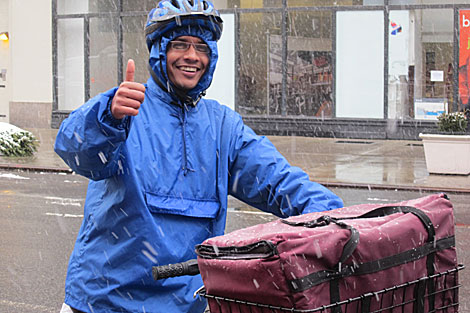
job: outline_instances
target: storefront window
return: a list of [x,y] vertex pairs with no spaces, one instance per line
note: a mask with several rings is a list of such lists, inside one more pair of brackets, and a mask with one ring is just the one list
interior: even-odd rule
[[[271,13],[240,13],[239,45],[240,49],[239,53],[240,59],[239,67],[238,100],[238,109],[241,114],[271,114],[269,104],[273,99],[267,92],[268,75],[270,84],[277,83],[282,79],[278,76],[279,70],[272,70],[272,66],[268,65],[268,54],[271,59],[280,57],[279,51],[280,46],[270,41],[276,36],[279,37],[281,32],[281,14]],[[270,96],[270,101],[266,99]]]
[[446,4],[470,4],[470,0],[445,0],[447,1],[441,0],[389,0],[389,4],[392,5],[398,5],[419,4],[435,4],[439,5]]
[[84,48],[83,19],[62,19],[58,21],[57,30],[57,37],[58,45],[57,49],[58,69],[57,77],[58,85],[58,110],[72,110],[84,103],[84,90],[85,86],[84,81]]
[[135,62],[135,81],[145,83],[149,76],[147,66],[149,58],[149,54],[143,31],[146,20],[142,15],[141,17],[124,17],[122,20],[123,26],[123,73],[125,74],[128,59],[132,58]]
[[240,8],[244,9],[255,8],[275,8],[282,7],[282,0],[213,0],[213,4],[217,9],[221,9]]
[[[332,41],[331,34],[332,12],[318,11],[316,12],[290,12],[289,17],[288,49],[287,90],[287,115],[300,115],[322,117],[332,117]],[[279,105],[281,98],[279,81],[271,81],[270,92],[275,95],[271,112],[275,114],[280,114]],[[279,63],[274,69],[280,70]],[[276,58],[272,58],[271,63],[276,62]],[[278,72],[274,77],[278,77],[282,74]],[[280,37],[274,39],[280,42]]]
[[116,0],[91,0],[87,1],[67,0],[57,0],[57,8],[58,14],[68,14],[91,13],[112,12],[116,12],[118,8]]
[[147,12],[151,10],[152,8],[156,7],[157,2],[159,1],[155,0],[123,0],[122,7],[124,12],[125,11],[135,11],[133,12],[142,11]]
[[389,18],[389,67],[388,118],[395,119],[411,118],[422,119],[436,119],[439,113],[452,108],[454,100],[453,91],[454,72],[453,67],[453,11],[449,9],[430,9],[426,10],[411,10],[391,11]]
[[291,7],[324,6],[361,6],[380,5],[384,5],[384,0],[288,0],[288,6]]
[[[466,24],[470,25],[470,12],[466,16],[465,4],[470,4],[470,0],[454,0],[444,3],[440,0],[219,0],[214,0],[215,7],[231,14],[235,8],[232,50],[238,48],[233,64],[237,75],[232,75],[236,80],[236,109],[243,115],[277,115],[348,118],[433,119],[442,111],[460,110],[469,105],[470,91],[470,57],[466,58],[465,50],[460,51],[459,70],[453,68],[456,63],[454,41],[455,32],[460,32],[462,49],[466,48],[467,39]],[[57,4],[59,16],[57,20],[57,85],[59,110],[73,109],[83,102],[86,95],[93,96],[114,86],[125,77],[118,77],[118,63],[122,62],[122,74],[126,71],[127,60],[132,57],[136,64],[136,81],[145,82],[149,76],[147,66],[149,54],[143,33],[147,13],[159,0],[121,0],[122,15],[89,15],[89,73],[84,73],[85,66],[84,17],[69,18],[60,14],[116,13],[120,6],[118,0],[93,0],[85,1],[59,0]],[[454,9],[442,6],[461,3],[460,17],[463,23],[458,30],[454,29]],[[384,36],[384,23],[385,3],[390,4],[388,34]],[[282,8],[287,3],[286,37],[282,37]],[[121,52],[118,40],[120,36],[119,18],[121,19],[123,44]],[[388,81],[388,102],[384,98],[384,88]],[[283,49],[287,43],[287,59],[283,61]],[[388,38],[388,48],[384,47],[384,38]],[[388,56],[387,67],[383,61],[384,56]],[[358,6],[377,6],[362,9]]]
[[117,19],[107,18],[90,18],[90,54],[89,58],[90,66],[90,95],[92,97],[113,87],[117,84],[117,29]]
[[65,0],[61,1],[57,1],[57,8],[58,14],[67,14],[84,13],[88,13],[88,2],[83,1],[69,0]]
[[[271,8],[282,7],[282,0],[213,0],[212,2],[217,10],[224,9],[239,8],[243,9],[256,8]],[[156,6],[157,0],[123,0],[123,11],[143,11],[147,12]]]

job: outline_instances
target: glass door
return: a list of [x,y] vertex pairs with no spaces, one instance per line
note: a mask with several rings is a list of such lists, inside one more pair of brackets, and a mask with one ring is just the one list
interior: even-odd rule
[[453,65],[453,9],[419,9],[415,10],[402,10],[390,11],[389,20],[389,58],[388,89],[388,119],[427,119],[436,120],[438,115],[449,110],[454,102],[453,91],[454,72]]

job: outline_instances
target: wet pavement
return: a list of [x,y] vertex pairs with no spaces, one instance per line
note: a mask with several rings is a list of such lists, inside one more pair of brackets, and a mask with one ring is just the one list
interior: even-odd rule
[[[470,258],[468,244],[470,234],[468,202],[470,191],[470,175],[443,175],[429,174],[426,169],[424,150],[421,141],[354,140],[334,138],[317,138],[269,136],[272,142],[289,161],[293,165],[299,166],[309,173],[311,179],[330,187],[343,198],[362,203],[369,201],[381,202],[385,199],[391,200],[420,197],[427,191],[438,191],[455,193],[451,197],[455,202],[457,250],[460,262],[468,266]],[[57,312],[56,308],[49,310],[51,303],[59,305],[63,295],[63,280],[68,257],[67,249],[53,250],[59,247],[71,247],[80,223],[83,201],[75,202],[71,200],[82,198],[74,194],[80,190],[80,194],[85,193],[86,183],[82,177],[65,175],[66,184],[56,177],[50,177],[51,184],[36,184],[28,182],[24,193],[26,201],[33,201],[37,207],[38,197],[46,201],[44,206],[30,210],[21,210],[32,205],[18,202],[18,194],[12,194],[3,200],[8,205],[2,227],[4,234],[3,238],[8,238],[6,234],[15,234],[12,240],[15,244],[6,244],[11,247],[6,255],[24,261],[2,262],[11,265],[8,273],[21,273],[25,269],[40,277],[41,284],[49,288],[35,288],[50,292],[29,293],[28,286],[33,286],[27,273],[20,276],[20,280],[12,280],[26,292],[27,296],[16,297],[13,289],[9,291],[15,301],[0,299],[0,312],[3,305],[13,310],[4,312]],[[54,153],[53,148],[57,130],[53,129],[28,129],[41,141],[37,152],[33,157],[23,158],[0,157],[0,169],[19,169],[35,171],[26,175],[39,175],[38,171],[53,172],[71,172],[67,165]],[[469,270],[465,269],[460,278],[462,285],[460,292],[460,312],[470,312],[470,297]],[[266,215],[232,209],[229,214],[236,215],[234,221],[238,222],[255,217],[250,223],[265,222]],[[24,242],[27,248],[18,246],[18,232],[31,235],[43,244],[33,244],[26,235]],[[18,215],[23,228],[11,223],[11,218],[14,214]],[[58,196],[59,187],[53,187],[54,183],[67,188],[62,196]],[[63,235],[47,234],[51,227]],[[51,238],[61,239],[56,245],[50,243]],[[231,207],[236,209],[235,200],[231,199]],[[246,227],[228,223],[229,227]],[[36,252],[35,258],[25,254]],[[31,191],[30,188],[41,188],[41,191]],[[61,266],[50,265],[60,261]],[[20,209],[16,211],[12,209],[15,205]],[[52,268],[53,275],[47,275]],[[15,183],[15,189],[21,184]],[[58,273],[56,268],[63,268]],[[360,190],[348,187],[362,188]],[[56,254],[51,251],[61,251]],[[67,245],[63,242],[67,238]]]
[[[470,175],[447,175],[429,174],[426,168],[424,149],[421,141],[389,140],[366,140],[331,138],[317,138],[290,136],[268,136],[281,153],[288,159],[291,164],[303,168],[310,176],[311,180],[321,183],[329,187],[351,187],[375,189],[395,189],[470,193]],[[69,167],[53,152],[53,146],[57,132],[57,129],[29,129],[40,142],[37,153],[31,157],[24,158],[0,157],[0,168],[69,172]]]

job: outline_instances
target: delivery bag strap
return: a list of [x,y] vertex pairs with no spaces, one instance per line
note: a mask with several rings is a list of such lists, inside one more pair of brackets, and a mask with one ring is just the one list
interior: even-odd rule
[[[426,213],[419,209],[411,206],[383,206],[368,212],[356,218],[361,218],[378,217],[392,214],[397,213],[410,213],[414,215],[419,218],[426,230],[428,235],[427,242],[430,243],[435,243],[435,228],[430,218],[426,214]],[[435,257],[435,253],[431,253],[427,255],[426,263],[428,276],[434,275],[435,271],[434,265]],[[434,309],[434,302],[435,286],[434,282],[431,278],[428,282],[428,291],[430,296],[429,301],[430,310],[433,311]],[[422,306],[418,306],[414,308],[416,312],[422,312]],[[422,301],[422,299],[417,302]]]
[[[333,271],[338,275],[332,275],[330,283],[330,294],[331,304],[340,301],[339,284],[338,277],[342,271],[341,265],[346,259],[350,257],[356,248],[359,242],[359,232],[353,227],[343,222],[345,220],[369,218],[381,217],[397,213],[410,213],[416,216],[421,222],[426,230],[428,235],[427,242],[431,243],[435,241],[435,228],[430,218],[420,209],[410,206],[398,206],[394,205],[390,206],[384,206],[373,209],[370,211],[358,216],[337,218],[326,215],[320,217],[314,220],[299,222],[294,222],[282,220],[283,223],[293,226],[301,226],[311,228],[325,226],[334,223],[343,228],[351,230],[351,237],[345,245],[339,263]],[[427,257],[426,263],[427,267],[427,271],[429,276],[434,274],[434,260],[435,252],[431,252]],[[430,279],[428,286],[429,294],[432,296],[429,302],[430,308],[434,309],[434,283]],[[415,308],[416,313],[421,310]]]
[[[333,271],[334,273],[338,273],[342,272],[342,264],[352,255],[356,248],[359,242],[359,232],[353,227],[344,222],[337,218],[332,217],[328,215],[324,215],[314,220],[303,222],[293,222],[285,220],[280,220],[284,223],[291,226],[299,226],[303,227],[312,228],[327,226],[333,223],[342,228],[349,230],[351,234],[348,240],[344,246],[343,250],[338,263]],[[331,280],[330,281],[330,297],[331,303],[340,302],[339,281],[340,276]],[[341,313],[341,309],[335,306],[332,310],[332,313]]]
[[[300,226],[309,228],[313,228],[326,226],[332,223],[342,228],[349,230],[351,234],[348,240],[344,246],[339,262],[335,267],[334,272],[338,273],[342,271],[342,264],[352,255],[356,248],[359,242],[359,232],[353,227],[339,220],[328,215],[325,215],[313,220],[305,222],[293,222],[285,220],[280,220],[284,223],[291,226]],[[330,297],[331,303],[334,303],[340,301],[339,284],[339,278],[335,278],[330,281]],[[341,313],[341,309],[335,306],[332,310],[332,313]]]
[[[435,229],[433,224],[429,217],[421,210],[411,206],[385,206],[376,209],[367,213],[363,214],[362,217],[369,217],[382,216],[400,212],[407,213],[411,213],[418,217],[424,226],[428,234],[427,242],[431,243],[435,242]],[[434,282],[431,278],[428,282],[428,292],[430,296],[429,301],[429,307],[430,311],[434,311],[435,290],[435,286]],[[427,256],[426,263],[428,276],[434,275],[435,271],[434,265],[435,257],[435,253],[431,253]],[[415,312],[424,312],[424,306],[417,305],[414,309]],[[421,298],[416,300],[418,304],[424,301],[424,293]]]

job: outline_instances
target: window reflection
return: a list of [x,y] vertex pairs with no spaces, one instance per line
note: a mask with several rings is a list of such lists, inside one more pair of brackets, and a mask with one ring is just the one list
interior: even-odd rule
[[59,110],[73,110],[84,102],[84,77],[83,73],[84,65],[83,19],[63,19],[58,21],[57,34],[58,48],[57,46],[58,72],[57,78],[58,82],[58,106]]
[[[332,117],[333,59],[332,47],[334,38],[332,21],[334,13],[324,8],[314,11],[305,10],[300,7],[339,7],[338,12],[346,11],[342,7],[377,5],[384,5],[384,0],[287,0],[288,11],[287,40],[286,106],[282,107],[283,64],[282,60],[281,11],[284,0],[214,0],[214,5],[219,9],[248,9],[237,11],[238,82],[237,97],[238,111],[244,115],[275,115],[286,114],[295,116]],[[449,110],[462,106],[458,99],[454,99],[454,79],[458,72],[453,67],[454,46],[453,9],[392,10],[389,15],[388,78],[388,118],[422,118],[417,108],[437,103],[448,106]],[[58,73],[59,109],[74,108],[84,94],[83,67],[83,16],[72,19],[61,17],[58,21]],[[90,17],[90,96],[94,95],[115,85],[118,79],[118,16],[110,15],[106,17]],[[148,53],[143,35],[146,13],[155,6],[158,0],[122,0],[122,10],[126,12],[121,16],[123,28],[123,73],[129,57],[136,61],[136,80],[144,82],[148,79],[147,69]],[[57,4],[59,14],[118,12],[119,0],[95,0],[85,1],[59,0]],[[442,4],[442,0],[388,0],[389,5]],[[470,3],[470,0],[458,0],[459,4]],[[69,94],[73,87],[75,100]],[[71,58],[75,60],[73,65],[67,63]],[[269,10],[248,10],[266,8]]]
[[[268,106],[267,79],[268,73],[267,55],[275,57],[279,55],[276,51],[280,49],[272,46],[268,49],[269,45],[268,42],[272,36],[280,37],[281,29],[281,14],[273,13],[240,13],[239,52],[240,58],[239,70],[238,95],[238,109],[243,114],[268,114],[270,109]],[[271,53],[272,48],[277,50]],[[275,78],[271,76],[270,81]],[[278,76],[277,81],[281,80]]]
[[135,62],[135,81],[145,83],[149,76],[147,65],[149,57],[149,53],[147,48],[143,30],[147,18],[143,16],[138,16],[136,17],[124,17],[122,20],[123,25],[125,25],[123,35],[123,69],[122,71],[124,74],[127,66],[127,59],[132,58]]
[[[291,12],[289,16],[287,85],[287,115],[301,115],[321,117],[332,117],[332,54],[331,25],[331,12],[319,11],[321,12]],[[272,111],[275,114],[279,113],[278,106],[275,105]],[[278,89],[272,81],[273,93]],[[279,97],[273,102],[277,105]]]
[[149,11],[157,5],[155,4],[159,1],[153,0],[122,0],[122,7],[124,11],[143,11],[147,12]]
[[115,86],[117,83],[117,34],[117,20],[110,18],[90,18],[90,55],[89,59],[90,63],[90,93],[91,97],[96,95]]
[[214,6],[218,9],[236,8],[265,8],[282,7],[282,0],[214,0],[213,2]]
[[358,6],[362,5],[366,6],[371,5],[384,5],[384,0],[288,0],[288,7],[294,7],[317,6],[353,6],[358,5]]
[[118,2],[115,0],[92,0],[88,1],[66,0],[58,0],[57,3],[57,8],[58,14],[67,14],[90,13],[117,12],[118,7]]

